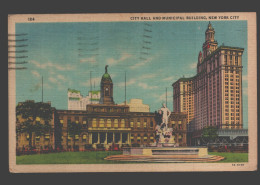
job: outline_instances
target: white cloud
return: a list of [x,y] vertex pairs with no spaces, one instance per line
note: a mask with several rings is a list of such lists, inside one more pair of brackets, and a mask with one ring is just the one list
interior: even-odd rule
[[[133,78],[129,80],[126,82],[127,87],[128,86],[134,84],[135,84],[136,80],[137,79]],[[122,82],[118,83],[118,86],[121,87],[125,86],[125,82]]]
[[143,88],[144,89],[154,89],[159,87],[157,86],[150,86],[146,83],[144,83],[140,82],[139,84],[138,82],[138,86]]
[[[127,86],[135,84],[137,81],[146,80],[144,79],[149,79],[153,78],[157,76],[157,74],[145,74],[139,77],[135,78],[133,78],[129,79],[126,83]],[[140,82],[137,84],[140,88],[141,87],[145,89],[153,89],[158,87],[156,86],[150,86],[146,83]],[[122,82],[118,83],[118,86],[121,87],[125,86],[125,82]]]
[[41,85],[41,83],[37,83],[39,84],[35,84],[30,90],[32,92],[34,92],[40,89]]
[[142,75],[139,79],[148,79],[153,78],[157,76],[154,72],[153,74],[146,74]]
[[175,79],[175,77],[171,76],[169,77],[165,77],[167,78],[162,79],[162,81],[174,81]]
[[[166,92],[165,92],[161,94],[151,94],[151,97],[152,95],[155,99],[155,102],[158,102],[165,103],[166,97]],[[169,96],[168,99],[169,101]]]
[[43,87],[48,89],[52,89],[52,85],[51,87],[48,83],[44,83],[43,86]]
[[92,57],[80,59],[80,63],[89,63],[93,64],[97,62],[96,58],[97,57],[93,56]]
[[40,74],[36,71],[34,70],[30,72],[36,77],[40,77]]
[[48,66],[48,63],[44,63],[42,64],[36,61],[33,60],[29,62],[31,62],[31,63],[35,65],[35,66],[39,68],[44,69]]
[[58,74],[54,76],[49,76],[48,80],[50,83],[51,84],[45,83],[44,82],[44,86],[49,89],[54,87],[60,89],[64,89],[66,87],[67,89],[68,85],[72,82],[63,75],[59,74]]
[[166,99],[166,92],[164,93],[159,96],[159,100],[161,101],[165,101]]
[[243,75],[242,78],[243,81],[248,81],[248,75]]
[[191,63],[189,66],[190,69],[196,69],[197,67],[197,62],[193,62],[195,63]]
[[[95,77],[97,78],[92,78],[91,81],[93,87],[94,85],[95,83],[95,86],[98,86],[101,80],[101,78],[99,77]],[[90,79],[84,82],[79,83],[83,86],[91,87],[90,86]]]
[[52,68],[62,71],[70,71],[74,69],[75,67],[69,64],[66,64],[62,65],[49,62],[45,63],[41,63],[34,60],[31,60],[33,61],[29,61],[37,67],[41,69]]
[[130,66],[131,69],[135,69],[141,66],[146,65],[146,64],[151,62],[153,58],[149,58],[141,62],[139,62],[137,63],[132,66]]
[[[152,98],[153,96],[155,100],[155,102],[161,103],[165,103],[166,101],[166,92],[161,93],[163,94],[157,94],[157,93],[155,94],[151,94]],[[172,94],[173,92],[168,89],[167,93],[167,97],[168,109],[172,104],[172,98],[173,94]]]
[[60,75],[57,75],[57,77],[58,79],[63,81],[67,81],[66,77],[62,75],[58,74]]
[[127,53],[122,53],[121,57],[117,60],[113,58],[111,58],[107,59],[107,64],[110,65],[115,65],[119,63],[124,61],[132,56],[133,55],[131,55]]
[[56,79],[58,78],[50,77],[49,76],[49,81],[55,84],[59,84],[60,82]]
[[243,87],[242,91],[243,90],[242,94],[243,92],[243,95],[247,96],[248,94],[248,87]]

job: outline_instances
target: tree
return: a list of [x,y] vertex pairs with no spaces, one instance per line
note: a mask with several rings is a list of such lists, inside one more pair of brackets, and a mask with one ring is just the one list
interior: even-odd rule
[[[38,136],[50,131],[51,127],[48,123],[52,118],[52,113],[53,111],[50,104],[41,102],[27,101],[25,102],[19,103],[16,107],[16,116],[19,117],[23,118],[19,120],[19,124],[17,124],[16,132],[19,134],[20,133],[28,133],[29,135],[29,148],[32,148],[32,137],[33,133]],[[44,125],[36,121],[37,116],[45,121]]]
[[209,127],[204,127],[202,131],[202,137],[201,135],[202,140],[208,144],[210,142],[215,140],[218,136],[217,132],[218,130],[216,127],[212,126],[207,126]]
[[80,135],[82,131],[82,127],[81,124],[73,122],[71,123],[69,123],[68,126],[68,135],[73,138],[73,149],[75,149],[75,139],[76,135]]

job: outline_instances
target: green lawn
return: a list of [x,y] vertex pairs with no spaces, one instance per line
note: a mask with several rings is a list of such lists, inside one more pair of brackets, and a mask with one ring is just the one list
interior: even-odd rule
[[103,163],[109,164],[118,163],[122,163],[124,162],[110,161],[104,160],[104,158],[110,155],[118,155],[123,153],[119,151],[99,151],[97,152],[65,152],[59,153],[39,154],[29,155],[17,156],[16,159],[17,164],[105,164]]
[[216,155],[225,157],[225,159],[221,161],[216,162],[219,163],[223,163],[223,162],[227,163],[242,162],[248,162],[248,153],[235,153],[221,152],[223,153],[217,152],[209,152],[209,155]]
[[[123,153],[119,151],[99,151],[97,152],[67,152],[59,153],[41,154],[27,155],[21,156],[17,156],[16,160],[17,164],[107,164],[132,163],[138,163],[136,162],[111,161],[105,160],[104,159],[104,158],[110,155],[118,155]],[[248,162],[248,154],[246,153],[219,153],[211,152],[208,154],[213,155],[217,155],[225,157],[226,158],[222,161],[217,162],[219,163],[226,162]]]

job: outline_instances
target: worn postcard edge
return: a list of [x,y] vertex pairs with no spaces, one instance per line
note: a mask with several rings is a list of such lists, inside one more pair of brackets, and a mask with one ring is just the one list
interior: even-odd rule
[[[239,16],[239,20],[247,20],[248,36],[248,125],[249,147],[249,161],[242,166],[234,166],[230,163],[190,163],[155,164],[83,164],[45,165],[16,165],[16,158],[15,121],[16,123],[15,108],[16,104],[15,99],[16,90],[15,83],[15,70],[8,70],[8,83],[9,123],[9,170],[13,173],[33,173],[56,172],[143,172],[190,171],[252,171],[257,170],[257,48],[256,13],[252,12],[224,12],[220,13],[127,13],[95,14],[14,14],[8,16],[8,33],[15,33],[15,23],[22,22],[27,23],[30,21],[27,19],[34,16],[35,22],[104,22],[123,21],[134,22],[129,18],[133,17],[150,16],[201,16]],[[182,21],[199,21],[197,20],[179,20]],[[231,20],[222,20],[226,22]]]

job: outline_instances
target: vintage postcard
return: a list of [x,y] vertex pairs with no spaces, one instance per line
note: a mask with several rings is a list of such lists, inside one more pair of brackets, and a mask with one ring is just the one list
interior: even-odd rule
[[257,72],[256,63],[257,59],[256,44],[256,13],[236,12],[220,13],[170,13],[70,14],[29,14],[9,15],[8,26],[9,121],[9,168],[12,173],[65,172],[160,172],[193,171],[257,171]]

